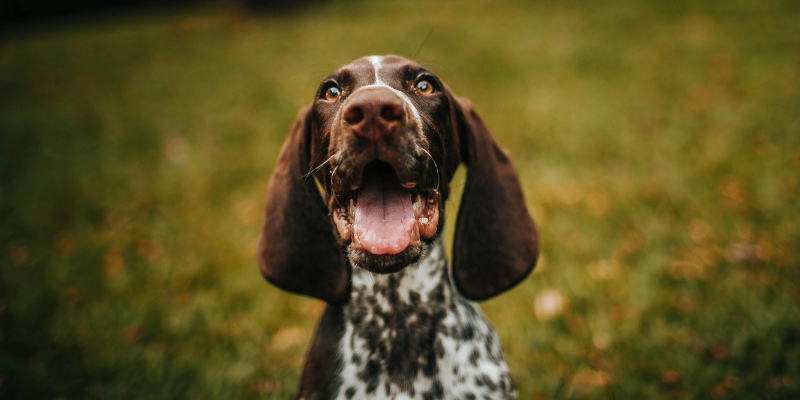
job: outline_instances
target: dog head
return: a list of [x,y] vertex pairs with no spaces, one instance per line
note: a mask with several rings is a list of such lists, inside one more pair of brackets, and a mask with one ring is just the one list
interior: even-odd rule
[[313,103],[301,110],[284,145],[269,184],[264,223],[258,247],[259,264],[264,277],[281,288],[336,303],[349,299],[349,278],[351,265],[378,273],[393,273],[419,260],[442,229],[444,206],[452,176],[459,163],[466,163],[468,171],[455,231],[453,258],[453,277],[462,296],[481,301],[513,287],[533,269],[538,253],[538,239],[534,223],[527,211],[519,181],[506,152],[500,148],[467,99],[456,97],[432,72],[409,60],[396,56],[373,56],[359,59],[329,75],[320,85]]

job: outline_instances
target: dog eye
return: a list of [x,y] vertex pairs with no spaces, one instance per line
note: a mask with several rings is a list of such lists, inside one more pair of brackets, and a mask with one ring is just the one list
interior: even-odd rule
[[326,100],[330,101],[334,101],[336,100],[340,97],[341,93],[341,92],[339,88],[335,86],[331,86],[326,90],[325,95]]
[[416,89],[420,94],[427,95],[431,94],[435,91],[433,86],[429,81],[425,80],[420,80],[416,85]]

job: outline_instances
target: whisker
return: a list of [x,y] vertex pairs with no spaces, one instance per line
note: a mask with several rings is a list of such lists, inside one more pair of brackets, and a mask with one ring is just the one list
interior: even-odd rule
[[435,161],[431,154],[426,150],[426,149],[422,148],[420,149],[425,152],[430,158],[433,163],[436,170],[437,180],[436,188],[437,192],[439,190],[440,180],[440,176],[438,168],[438,166]]
[[430,37],[434,29],[433,26],[416,52],[413,57],[410,58],[415,59],[419,54]]
[[318,166],[311,170],[304,176],[305,180],[307,180],[310,175],[311,175],[321,168],[326,164],[333,158],[335,157],[335,154],[334,154]]
[[[319,158],[322,154],[322,152],[318,152],[314,159],[310,165],[314,165]],[[307,177],[311,172],[307,173],[309,174],[304,175],[304,177]]]
[[336,171],[341,164],[339,165],[338,165],[332,170],[331,175],[331,190],[333,193],[333,188],[335,187]]
[[341,68],[344,65],[337,61],[332,58],[328,57],[327,59],[335,64],[337,69]]

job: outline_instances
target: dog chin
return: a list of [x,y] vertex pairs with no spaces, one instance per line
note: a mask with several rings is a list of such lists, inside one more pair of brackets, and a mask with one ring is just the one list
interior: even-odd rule
[[416,263],[428,252],[429,244],[423,241],[418,245],[411,245],[401,252],[397,254],[386,254],[378,255],[372,254],[361,248],[355,248],[352,244],[348,246],[347,254],[352,264],[358,267],[374,273],[385,274],[395,273],[400,271],[406,267]]

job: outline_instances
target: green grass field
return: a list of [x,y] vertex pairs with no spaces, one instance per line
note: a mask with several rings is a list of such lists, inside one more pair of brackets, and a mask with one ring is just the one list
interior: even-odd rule
[[[298,109],[312,101],[317,84],[333,69],[363,55],[392,53],[414,58],[438,72],[457,94],[469,97],[501,143],[510,149],[541,232],[542,258],[535,273],[516,289],[482,305],[500,333],[521,398],[705,399],[709,398],[800,399],[800,5],[796,1],[642,2],[631,1],[455,2],[381,2],[335,1],[284,14],[256,15],[226,3],[134,12],[104,20],[82,18],[6,35],[0,45],[0,396],[30,399],[284,399],[293,397],[305,349],[324,304],[284,293],[266,283],[258,273],[254,255],[268,175]],[[451,224],[457,200],[448,205]]]

